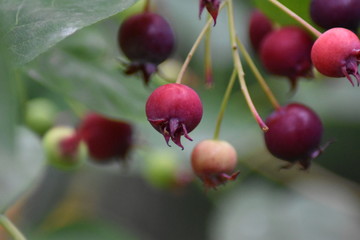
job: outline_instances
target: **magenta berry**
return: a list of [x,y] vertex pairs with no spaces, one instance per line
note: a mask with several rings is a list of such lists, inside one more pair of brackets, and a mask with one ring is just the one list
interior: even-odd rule
[[314,65],[319,72],[327,76],[332,77],[342,77],[346,76],[352,85],[354,85],[350,75],[353,75],[356,79],[359,86],[360,82],[360,76],[358,72],[358,68],[360,57],[360,41],[356,34],[349,30],[344,28],[333,28],[323,33],[315,42],[312,48],[311,55],[312,60]]
[[216,22],[219,10],[221,0],[199,0],[199,19],[201,15],[205,7],[206,7],[207,10],[212,17],[214,21],[214,25],[216,25]]
[[256,51],[258,51],[264,39],[269,33],[273,31],[273,28],[272,23],[260,10],[256,9],[251,13],[249,25],[249,35],[250,41],[253,47]]
[[167,21],[161,16],[157,14],[148,12],[144,12],[130,17],[124,21],[119,30],[118,37],[119,46],[127,57],[131,60],[131,64],[127,68],[126,73],[131,74],[140,71],[143,73],[143,77],[146,84],[148,83],[151,75],[152,74],[157,71],[157,65],[166,60],[171,54],[174,48],[174,35],[172,29]]
[[310,15],[313,21],[318,25],[323,28],[328,29],[336,27],[343,27],[356,32],[360,22],[360,0],[312,0],[310,7]]
[[221,184],[223,184],[230,180],[235,180],[239,173],[240,172],[234,172],[237,162],[237,155],[236,151],[232,145],[225,141],[213,140],[204,140],[196,145],[192,152],[191,158],[191,162],[194,173],[202,180],[206,188],[214,188]]
[[84,141],[87,145],[91,156],[96,162],[106,162],[115,158],[121,159],[125,159],[132,145],[133,141],[133,130],[131,125],[125,122],[116,120],[110,119],[95,113],[91,113],[86,115],[79,127],[77,133]]
[[146,104],[146,113],[148,120],[153,127],[163,135],[168,145],[170,138],[177,145],[183,149],[180,138],[184,135],[187,139],[192,140],[188,135],[199,123],[201,121],[203,110],[201,101],[197,93],[191,88],[181,84],[172,83],[161,86],[154,91],[149,97]]
[[260,52],[261,60],[265,68],[271,73],[276,75],[285,76],[289,78],[291,82],[292,89],[296,88],[296,82],[298,77],[307,77],[311,75],[311,70],[312,64],[310,55],[313,42],[309,34],[299,27],[293,26],[284,27],[270,33],[266,36],[261,45]]
[[320,146],[320,142],[322,137],[323,128],[321,120],[313,110],[301,104],[293,103],[280,108],[273,113],[266,119],[266,123],[269,129],[264,135],[266,145],[269,151],[276,157],[289,162],[293,164],[297,162],[305,169],[309,168],[312,159],[318,156],[323,150]]

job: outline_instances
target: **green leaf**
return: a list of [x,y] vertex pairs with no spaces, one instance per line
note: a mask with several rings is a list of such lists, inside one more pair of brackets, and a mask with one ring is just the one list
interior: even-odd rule
[[0,4],[0,13],[3,17],[3,23],[4,28],[0,32],[0,36],[4,36],[10,43],[10,48],[14,56],[15,64],[20,65],[29,62],[40,54],[46,51],[57,43],[78,30],[92,24],[109,17],[124,10],[135,2],[135,0],[42,0],[2,0]]
[[0,172],[0,212],[4,212],[21,194],[29,188],[40,175],[45,165],[45,162],[41,145],[39,139],[31,132],[23,128],[18,128],[15,140],[15,147],[16,151],[12,155],[0,152],[1,165]]

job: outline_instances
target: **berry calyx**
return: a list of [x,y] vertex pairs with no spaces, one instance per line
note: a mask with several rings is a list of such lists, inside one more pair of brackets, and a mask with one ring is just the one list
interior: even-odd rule
[[101,163],[105,163],[115,159],[121,160],[126,158],[132,146],[133,142],[133,130],[131,125],[126,122],[108,118],[103,116],[96,113],[88,113],[85,117],[80,124],[77,130],[78,137],[82,139],[87,145],[89,150],[90,156],[97,162]]
[[273,28],[272,23],[260,10],[256,9],[251,14],[249,24],[249,35],[250,41],[254,49],[254,50],[258,51],[264,39],[269,33],[273,31]]
[[360,59],[360,41],[356,34],[349,30],[344,28],[333,28],[323,33],[315,42],[312,48],[311,55],[312,61],[317,70],[324,75],[331,77],[346,77],[354,87],[353,81],[350,75],[353,75],[356,79],[359,86],[360,82],[360,76],[358,71],[358,67]]
[[131,62],[125,71],[126,74],[132,74],[140,71],[143,75],[143,79],[146,84],[149,82],[151,75],[157,71],[157,66],[168,58],[174,50],[174,35],[171,27],[167,21],[161,16],[157,14],[149,12],[144,12],[127,18],[120,27],[118,34],[118,42],[120,47],[123,52],[131,61]]
[[273,112],[266,120],[266,124],[269,126],[269,130],[264,135],[266,145],[271,154],[280,159],[290,162],[290,166],[298,162],[302,167],[304,169],[309,169],[311,162],[311,160],[317,157],[324,149],[324,147],[320,147],[321,137],[322,139],[323,128],[321,120],[314,111],[304,105],[297,103],[293,103],[282,107]]
[[310,15],[313,21],[322,28],[329,29],[336,27],[343,27],[356,32],[358,27],[360,23],[360,1],[356,0],[312,0],[310,6]]
[[239,173],[240,172],[233,172],[237,164],[237,155],[236,151],[232,145],[225,141],[215,140],[204,140],[196,145],[192,152],[191,157],[191,162],[194,173],[202,180],[206,188],[215,188],[219,185],[224,184],[230,180],[235,180]]
[[203,110],[201,101],[197,93],[192,89],[186,85],[174,83],[170,83],[159,87],[150,95],[146,103],[146,111],[147,119],[154,128],[163,135],[168,145],[170,139],[177,145],[183,149],[185,149],[181,143],[181,136],[185,136],[188,140],[193,141],[188,134],[200,123],[202,116]]
[[199,18],[200,18],[205,6],[207,10],[212,17],[214,21],[214,27],[216,24],[216,22],[219,10],[221,0],[200,0],[199,3]]
[[46,157],[50,164],[58,168],[66,170],[75,169],[83,164],[87,158],[88,154],[87,148],[84,142],[82,142],[80,138],[77,137],[75,130],[69,127],[54,127],[47,132],[44,136],[43,141],[43,145]]
[[299,27],[293,26],[289,26],[287,27],[283,27],[268,34],[263,41],[260,48],[260,54],[261,60],[266,70],[273,74],[288,77],[291,83],[292,90],[296,89],[297,79],[300,77],[307,77],[311,76],[311,69],[312,65],[310,56],[313,43],[313,41],[309,34]]

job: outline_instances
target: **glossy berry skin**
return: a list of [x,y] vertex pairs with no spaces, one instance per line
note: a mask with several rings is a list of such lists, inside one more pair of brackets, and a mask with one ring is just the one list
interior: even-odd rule
[[192,140],[188,135],[201,121],[203,110],[201,101],[197,93],[189,87],[183,84],[171,83],[158,87],[149,97],[146,103],[146,111],[147,119],[154,128],[163,135],[168,145],[170,139],[177,145],[183,149],[180,139],[184,135],[187,139]]
[[313,43],[312,39],[307,32],[300,28],[295,26],[290,26],[281,28],[270,33],[266,36],[261,45],[260,52],[261,61],[268,72],[276,75],[289,77],[293,90],[296,86],[297,77],[308,77],[311,73],[311,69],[312,65],[310,56]]
[[358,72],[358,68],[360,57],[360,41],[356,34],[349,30],[344,28],[333,28],[323,33],[315,42],[312,48],[311,55],[312,60],[314,65],[318,71],[326,76],[333,77],[342,77],[346,76],[353,86],[354,84],[350,76],[351,74],[357,79],[358,85],[360,82],[360,76]]
[[256,9],[251,13],[249,25],[249,35],[250,41],[254,50],[258,51],[264,39],[269,33],[273,31],[273,28],[272,23],[260,10]]
[[305,169],[309,168],[312,159],[318,156],[321,150],[320,143],[322,137],[323,129],[322,123],[320,119],[314,111],[304,105],[297,103],[291,103],[275,111],[266,119],[266,123],[269,129],[264,135],[267,149],[276,157],[289,162],[293,164],[297,162]]
[[318,25],[323,28],[328,29],[336,27],[343,27],[356,32],[360,22],[360,0],[312,0],[310,6],[310,15],[313,21]]
[[239,172],[233,172],[237,164],[237,155],[236,151],[232,145],[225,141],[215,140],[204,140],[197,144],[193,150],[191,156],[191,162],[194,173],[202,180],[206,188],[216,188],[218,185],[226,183],[229,180],[235,180]]
[[103,163],[110,161],[114,159],[125,159],[128,153],[131,148],[133,141],[133,130],[131,125],[125,122],[107,118],[103,116],[96,113],[88,113],[85,117],[79,126],[77,131],[77,135],[87,144],[90,155],[96,162]]
[[119,30],[118,35],[118,42],[120,47],[123,52],[131,61],[131,63],[125,73],[131,74],[141,70],[144,76],[144,80],[147,84],[151,75],[151,74],[157,71],[157,65],[166,60],[170,56],[174,49],[174,34],[170,25],[163,17],[157,14],[149,12],[145,12],[130,17],[124,21]]

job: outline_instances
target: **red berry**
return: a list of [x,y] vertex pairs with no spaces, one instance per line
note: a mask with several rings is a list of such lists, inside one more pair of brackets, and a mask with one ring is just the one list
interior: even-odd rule
[[130,74],[140,71],[143,73],[145,83],[148,83],[151,74],[157,71],[157,65],[166,60],[171,54],[174,48],[174,34],[168,22],[161,16],[154,13],[146,12],[132,16],[125,20],[121,26],[118,33],[118,38],[119,46],[127,57],[132,61],[125,73]]
[[250,41],[253,47],[256,51],[258,51],[264,39],[269,33],[273,31],[273,28],[272,23],[260,10],[256,9],[251,13],[249,25],[249,33]]
[[120,158],[125,159],[132,145],[132,140],[133,130],[131,125],[125,122],[111,119],[105,117],[95,113],[90,113],[84,118],[77,131],[77,133],[86,143],[88,147],[91,157],[98,162],[106,162],[115,158]]
[[360,22],[360,0],[312,0],[310,7],[310,15],[314,22],[320,26],[326,29],[337,27],[343,27],[356,32]]
[[180,139],[183,134],[187,139],[192,140],[188,135],[199,123],[201,121],[203,110],[201,101],[197,93],[191,88],[181,84],[172,83],[161,86],[154,91],[149,97],[146,104],[146,113],[148,120],[153,127],[163,135],[168,145],[170,138],[177,145],[183,149]]
[[191,159],[192,167],[194,172],[203,182],[207,188],[214,188],[219,185],[225,183],[229,180],[235,180],[239,172],[234,172],[237,162],[237,155],[236,151],[232,145],[225,141],[213,140],[204,140],[196,145],[192,152]]
[[358,72],[358,66],[360,58],[360,41],[356,34],[349,30],[344,28],[333,28],[323,33],[315,42],[312,48],[311,55],[312,60],[314,65],[319,72],[327,76],[332,77],[342,77],[346,76],[353,86],[354,85],[350,75],[353,75],[357,80],[358,84],[360,84],[360,76]]
[[216,23],[216,22],[220,5],[221,0],[199,0],[199,19],[205,6],[209,13],[212,17],[214,21],[214,26]]
[[322,149],[319,147],[322,136],[323,128],[322,123],[320,119],[313,110],[303,105],[297,103],[293,103],[280,108],[273,113],[266,119],[266,123],[269,129],[264,135],[267,148],[274,156],[289,162],[292,164],[298,162],[305,169],[309,168],[312,159],[316,157],[321,153]]
[[311,67],[312,67],[310,54],[313,42],[309,34],[299,27],[290,26],[281,28],[270,33],[264,39],[260,49],[261,60],[266,70],[273,74],[287,77],[291,80],[292,89],[296,88],[296,82],[298,77],[306,77],[311,75]]

